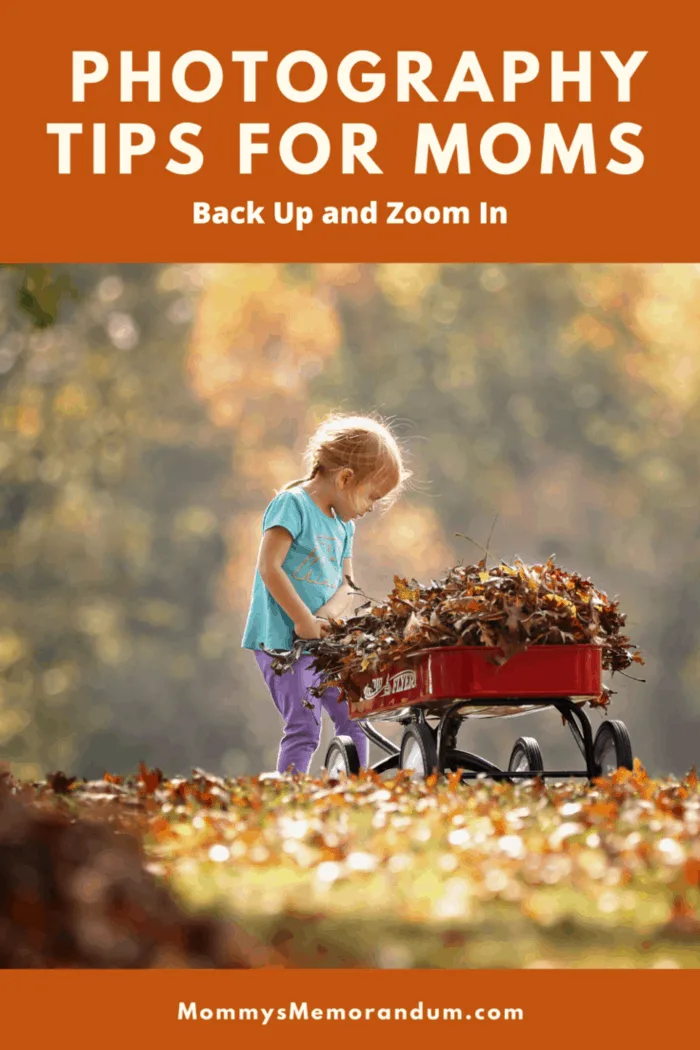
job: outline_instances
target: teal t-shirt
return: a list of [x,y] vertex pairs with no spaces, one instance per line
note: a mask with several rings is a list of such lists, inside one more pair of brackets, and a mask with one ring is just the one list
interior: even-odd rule
[[[319,508],[304,488],[298,487],[278,493],[268,506],[263,517],[262,532],[279,525],[292,535],[292,544],[282,566],[305,605],[314,613],[336,592],[343,580],[343,561],[352,555],[354,523],[344,521],[336,515],[329,517]],[[256,570],[250,607],[241,647],[250,649],[287,650],[292,647],[294,636],[293,623],[266,588],[260,573]]]

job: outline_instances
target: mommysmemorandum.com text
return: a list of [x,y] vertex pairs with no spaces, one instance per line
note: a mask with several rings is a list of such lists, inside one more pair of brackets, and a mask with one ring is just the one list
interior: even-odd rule
[[478,1006],[465,1009],[461,1007],[433,1006],[426,1004],[421,1000],[411,1006],[315,1006],[307,1001],[291,1001],[284,1006],[236,1007],[202,1006],[197,1001],[180,1001],[177,1006],[177,1021],[234,1021],[253,1022],[266,1026],[272,1021],[290,1022],[319,1021],[420,1021],[428,1020],[447,1021],[524,1021],[524,1010],[519,1007]]

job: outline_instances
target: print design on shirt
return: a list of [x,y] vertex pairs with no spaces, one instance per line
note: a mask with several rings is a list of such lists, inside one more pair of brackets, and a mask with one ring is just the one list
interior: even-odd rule
[[337,537],[317,535],[314,549],[297,567],[292,575],[296,580],[324,587],[333,587],[337,585],[327,580],[324,568],[324,561],[338,567],[338,552],[341,546],[341,542]]

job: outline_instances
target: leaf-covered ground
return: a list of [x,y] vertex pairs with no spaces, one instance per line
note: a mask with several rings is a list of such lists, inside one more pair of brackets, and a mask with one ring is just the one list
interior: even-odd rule
[[448,967],[555,966],[588,967],[700,966],[700,789],[694,771],[683,780],[652,780],[637,763],[633,772],[623,770],[591,786],[580,782],[460,783],[457,776],[414,782],[402,774],[388,780],[371,773],[340,781],[295,777],[224,780],[197,770],[190,779],[167,780],[143,767],[139,776],[87,784],[59,779],[33,789],[36,805],[56,805],[109,822],[134,826],[143,832],[149,870],[170,885],[190,911],[213,911],[230,918],[287,965],[315,966]]

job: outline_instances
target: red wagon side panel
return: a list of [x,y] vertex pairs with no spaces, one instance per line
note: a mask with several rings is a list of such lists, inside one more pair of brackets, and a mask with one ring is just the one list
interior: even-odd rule
[[[505,698],[519,700],[567,697],[598,698],[602,691],[602,673],[601,650],[596,646],[568,645],[535,646],[513,656],[504,665],[494,662],[499,650],[485,647],[446,647],[417,653],[402,667],[393,667],[378,675],[369,674],[355,678],[356,694],[348,697],[351,718],[364,718],[408,706],[460,699],[471,700]],[[505,713],[504,708],[496,708],[493,713]]]

